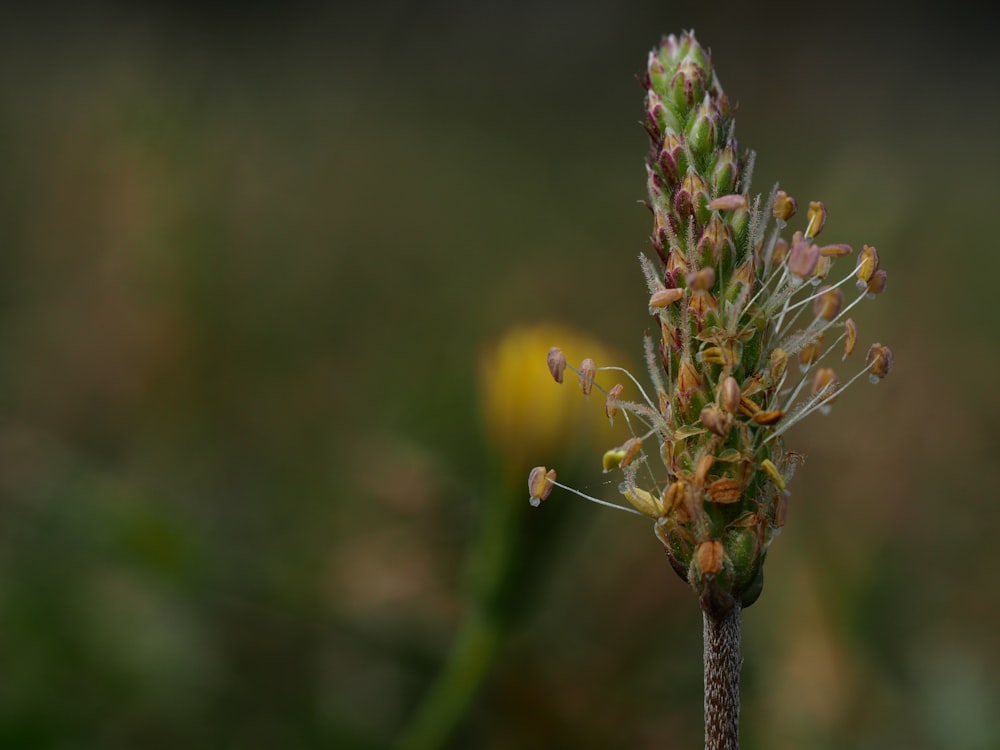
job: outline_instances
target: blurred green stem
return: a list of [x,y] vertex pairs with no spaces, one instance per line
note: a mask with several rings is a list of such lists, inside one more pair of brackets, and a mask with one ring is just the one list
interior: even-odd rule
[[529,504],[512,490],[500,492],[489,500],[476,544],[470,551],[467,608],[447,659],[412,718],[397,740],[396,750],[436,750],[444,746],[469,708],[490,668],[512,617],[513,605],[509,600],[521,566],[517,564],[522,527]]

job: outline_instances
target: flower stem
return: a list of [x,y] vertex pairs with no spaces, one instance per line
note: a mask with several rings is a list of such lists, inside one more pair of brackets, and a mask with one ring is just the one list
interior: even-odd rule
[[715,608],[703,608],[705,746],[706,750],[739,750],[739,720],[740,702],[739,683],[742,660],[740,653],[741,627],[741,608],[738,599],[728,611],[722,613]]

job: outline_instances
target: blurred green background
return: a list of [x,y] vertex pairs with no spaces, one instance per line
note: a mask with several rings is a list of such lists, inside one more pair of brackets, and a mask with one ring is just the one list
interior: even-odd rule
[[[489,352],[516,326],[559,322],[640,363],[647,297],[635,256],[646,247],[641,87],[634,80],[661,34],[695,28],[735,103],[741,144],[757,150],[756,191],[780,182],[801,203],[822,198],[830,213],[824,240],[877,245],[890,278],[886,295],[857,313],[862,343],[891,343],[896,368],[885,384],[853,386],[828,417],[807,419],[787,441],[809,458],[794,481],[788,527],[770,552],[764,596],[745,614],[743,735],[745,748],[1000,748],[996,452],[1000,448],[997,329],[998,51],[988,26],[952,7],[941,17],[894,16],[862,5],[831,8],[636,2],[583,4],[544,0],[498,4],[380,2],[350,6],[34,6],[9,15],[0,29],[0,746],[15,748],[389,748],[431,687],[480,578],[469,560],[497,508],[526,508],[526,469],[544,462],[577,487],[614,499],[599,472],[599,452],[615,440],[579,415],[603,409],[576,397],[547,417],[533,404],[535,380],[497,379]],[[670,569],[647,523],[558,493],[537,512],[505,511],[513,567],[493,667],[473,691],[449,748],[697,748],[701,737],[701,631],[696,602]],[[511,427],[500,431],[481,416],[484,387],[509,396]],[[563,420],[560,439],[545,438],[546,419]]]

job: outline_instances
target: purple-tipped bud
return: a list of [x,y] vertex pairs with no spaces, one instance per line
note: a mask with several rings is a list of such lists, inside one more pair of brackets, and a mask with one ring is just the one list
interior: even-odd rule
[[708,157],[715,148],[721,116],[713,99],[706,94],[697,110],[693,121],[688,129],[688,143],[696,157],[703,159]]
[[566,366],[566,359],[564,354],[559,347],[553,347],[548,351],[547,358],[547,363],[549,371],[552,375],[555,381],[561,385],[564,381],[564,373]]
[[725,148],[721,153],[713,169],[711,177],[713,191],[717,196],[732,193],[736,186],[738,175],[738,168],[737,147],[734,139],[730,139]]

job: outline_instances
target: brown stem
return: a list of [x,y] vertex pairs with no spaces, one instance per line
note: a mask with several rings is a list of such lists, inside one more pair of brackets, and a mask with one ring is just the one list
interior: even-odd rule
[[740,705],[739,680],[742,661],[740,653],[741,625],[741,608],[738,599],[728,611],[722,612],[714,608],[703,608],[705,744],[706,750],[739,750],[739,715]]

